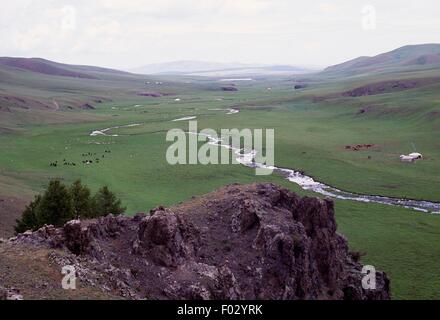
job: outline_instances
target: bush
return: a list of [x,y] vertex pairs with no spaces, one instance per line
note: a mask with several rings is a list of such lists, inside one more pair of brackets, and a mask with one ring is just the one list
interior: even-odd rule
[[74,205],[71,193],[67,187],[62,184],[58,179],[50,182],[48,187],[41,199],[37,212],[37,219],[40,226],[47,224],[51,224],[58,227],[63,225],[74,218]]
[[104,216],[109,214],[113,214],[118,215],[124,212],[126,208],[121,207],[121,201],[117,199],[115,195],[109,190],[107,186],[103,186],[93,198],[93,204],[94,212],[95,216]]
[[35,198],[25,209],[20,220],[17,219],[16,222],[17,223],[14,229],[17,234],[22,233],[28,230],[37,230],[39,226],[37,216],[37,209],[41,201],[41,196],[37,195]]
[[361,258],[366,255],[366,253],[355,251],[350,251],[349,253],[354,262],[360,262]]
[[76,218],[91,218],[93,215],[93,209],[90,189],[87,187],[82,185],[80,180],[76,180],[71,187],[70,191],[73,201],[74,210],[74,214]]
[[91,197],[90,189],[82,185],[80,180],[75,181],[69,188],[65,186],[58,180],[52,180],[43,195],[38,195],[25,209],[22,215],[21,219],[16,220],[15,233],[21,233],[30,230],[34,231],[40,228],[46,224],[58,227],[62,226],[67,222],[73,219],[86,218],[94,218],[107,215],[111,213],[117,215],[121,214],[126,210],[121,205],[121,201],[109,190],[107,186],[101,188],[95,196]]

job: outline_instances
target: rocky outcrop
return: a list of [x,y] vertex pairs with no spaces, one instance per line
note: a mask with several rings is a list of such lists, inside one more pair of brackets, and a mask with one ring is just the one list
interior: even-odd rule
[[[132,299],[144,298],[155,299],[354,299],[390,299],[389,279],[383,272],[376,272],[376,289],[363,289],[362,284],[362,265],[352,258],[345,238],[337,233],[332,201],[313,198],[302,198],[286,189],[270,184],[254,184],[245,186],[232,185],[170,209],[160,207],[147,214],[139,214],[134,217],[110,216],[94,221],[70,221],[62,229],[46,226],[35,232],[22,234],[8,241],[9,246],[33,245],[54,248],[54,261],[61,265],[67,263],[75,265],[80,281],[99,286],[104,291],[120,292],[121,296]],[[59,256],[60,249],[65,254]]]
[[172,96],[175,95],[171,93],[153,92],[142,92],[138,93],[138,96],[150,97],[157,98],[168,96]]
[[82,104],[80,107],[81,109],[86,110],[95,110],[96,108],[92,105],[89,103],[84,103],[86,104]]
[[8,291],[4,288],[1,286],[0,287],[0,300],[7,300],[8,296]]
[[234,92],[239,90],[234,86],[225,86],[220,89],[223,91],[230,92]]
[[351,97],[357,97],[373,95],[388,93],[407,90],[426,86],[438,83],[440,82],[440,78],[421,78],[419,79],[392,80],[375,83],[373,83],[350,90],[343,93],[342,92],[342,96]]
[[177,214],[170,210],[161,208],[152,211],[150,216],[144,217],[139,225],[137,238],[134,242],[134,251],[147,257],[159,265],[167,267],[175,267],[194,257],[196,251],[199,246],[198,231],[192,225],[187,223],[182,215]]
[[0,285],[0,300],[23,300],[23,296],[19,294],[19,291],[13,288],[11,289],[7,289]]

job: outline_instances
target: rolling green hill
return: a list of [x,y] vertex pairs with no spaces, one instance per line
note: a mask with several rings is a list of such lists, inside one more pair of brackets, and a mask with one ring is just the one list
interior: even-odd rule
[[[25,59],[21,58],[0,58],[0,128],[4,130],[16,128],[23,125],[32,124],[79,122],[87,120],[90,116],[81,114],[84,110],[92,110],[100,104],[117,100],[127,100],[135,98],[140,94],[146,92],[170,94],[176,94],[186,90],[183,82],[176,81],[163,78],[138,75],[116,70],[89,66],[78,66],[62,64],[38,58]],[[92,121],[100,117],[92,116]]]
[[425,44],[421,45],[410,45],[399,48],[389,52],[372,57],[360,57],[343,63],[338,65],[328,67],[324,71],[324,73],[340,73],[355,74],[368,73],[382,71],[389,69],[391,71],[397,71],[398,68],[409,69],[416,67],[431,66],[435,65],[436,67],[440,67],[440,44]]
[[[423,56],[437,54],[438,45],[415,47],[404,47],[375,60],[362,58],[318,74],[295,76],[263,76],[251,81],[225,83],[216,78],[188,76],[147,77],[86,67],[73,67],[57,64],[53,67],[90,76],[85,78],[48,74],[0,64],[0,149],[0,204],[8,202],[8,211],[0,211],[0,222],[10,217],[14,203],[19,208],[35,194],[41,191],[51,178],[60,178],[68,184],[79,177],[95,191],[99,186],[108,185],[122,199],[128,214],[149,210],[158,205],[171,205],[230,183],[275,182],[302,194],[318,195],[301,189],[278,174],[258,178],[251,169],[242,166],[224,165],[193,165],[171,166],[166,162],[165,154],[169,144],[165,139],[167,130],[177,127],[187,130],[187,121],[173,122],[177,118],[196,116],[200,128],[275,128],[275,161],[278,166],[300,170],[320,181],[344,190],[359,193],[440,201],[440,67],[434,63],[423,63]],[[406,299],[439,298],[440,286],[440,217],[397,207],[343,200],[336,200],[336,213],[339,230],[348,237],[351,248],[366,254],[362,262],[372,264],[390,275],[393,297]],[[423,152],[424,160],[414,163],[401,163],[398,156],[414,151]],[[85,165],[83,154],[89,152],[101,158],[99,164]],[[360,151],[346,150],[346,145],[373,144],[374,148]],[[110,133],[119,136],[90,136],[91,132],[117,126]],[[62,164],[64,159],[78,165],[50,167],[55,160]],[[235,84],[236,92],[223,92],[220,87]],[[228,108],[240,109],[239,113],[227,115]],[[1,225],[0,232],[10,235],[11,230]],[[120,127],[135,123],[140,125],[133,127]],[[153,97],[147,93],[165,93]],[[422,63],[410,62],[420,58]]]
[[0,57],[0,66],[9,67],[17,70],[28,71],[35,73],[57,76],[66,77],[88,79],[105,79],[114,76],[135,76],[127,72],[111,69],[91,66],[71,65],[59,63],[39,58],[24,58],[4,57]]

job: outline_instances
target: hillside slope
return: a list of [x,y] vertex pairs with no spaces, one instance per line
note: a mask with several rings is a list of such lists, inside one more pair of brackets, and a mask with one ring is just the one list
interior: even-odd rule
[[0,58],[0,126],[1,130],[8,130],[17,125],[41,123],[58,123],[83,121],[85,117],[73,112],[60,112],[64,111],[78,111],[95,109],[101,104],[116,100],[120,101],[138,98],[139,93],[146,92],[175,93],[179,91],[183,85],[177,84],[173,81],[168,81],[165,85],[161,79],[161,87],[157,86],[154,77],[138,75],[116,70],[90,66],[67,65],[37,58]]
[[384,53],[371,57],[361,57],[336,65],[325,68],[324,73],[357,73],[355,74],[398,68],[424,67],[435,66],[440,67],[440,44],[423,44],[421,45],[410,45],[399,48],[389,52]]
[[0,57],[0,65],[42,74],[66,77],[90,79],[100,79],[99,75],[131,75],[127,72],[112,69],[89,66],[71,65],[59,63],[39,58],[27,58],[5,57]]
[[[227,300],[256,299],[294,300],[299,299],[390,299],[389,280],[383,272],[376,272],[377,289],[366,290],[362,288],[362,265],[356,261],[356,256],[349,253],[346,239],[337,233],[332,201],[313,198],[301,198],[289,191],[271,184],[254,184],[245,186],[233,185],[170,209],[160,207],[152,211],[150,215],[138,214],[134,218],[109,216],[94,222],[71,221],[60,230],[47,225],[34,233],[26,233],[10,240],[0,247],[0,283],[7,288],[14,286],[25,298],[90,298],[86,296],[70,295],[69,290],[55,297],[52,292],[59,292],[59,271],[63,265],[74,265],[82,288],[87,288],[93,292],[93,298],[101,291],[103,296],[117,295],[129,299],[182,299],[186,300],[215,299]],[[35,278],[47,283],[44,297],[30,276],[25,283],[22,277],[15,269],[8,272],[2,272],[13,259],[21,259],[38,248],[39,258],[35,269],[46,270]],[[41,278],[51,270],[55,274],[49,279]],[[52,261],[52,266],[47,266],[48,260]]]

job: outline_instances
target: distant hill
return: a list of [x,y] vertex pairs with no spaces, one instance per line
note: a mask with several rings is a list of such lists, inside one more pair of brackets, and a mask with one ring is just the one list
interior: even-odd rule
[[262,74],[300,74],[312,72],[313,70],[306,68],[287,65],[271,65],[255,64],[233,63],[224,63],[182,60],[164,63],[152,64],[130,70],[132,72],[142,74],[162,74],[187,75],[210,76],[222,76]]
[[92,109],[101,103],[111,101],[115,95],[124,96],[134,96],[145,89],[145,81],[147,77],[128,73],[128,72],[99,67],[63,64],[39,58],[0,57],[0,129],[9,124],[20,123],[50,121],[54,119],[58,121],[60,116],[51,111],[83,109]]
[[0,57],[0,66],[4,66],[47,75],[76,78],[91,79],[100,79],[102,74],[124,75],[128,75],[129,73],[122,71],[104,68],[88,66],[83,66],[63,64],[39,58],[26,58],[4,57]]
[[325,69],[323,73],[353,73],[355,74],[407,67],[422,67],[440,65],[440,44],[424,44],[420,45],[410,45],[399,48],[389,52],[370,57],[363,56],[337,65],[331,66]]

